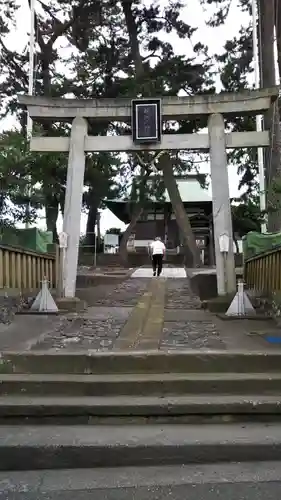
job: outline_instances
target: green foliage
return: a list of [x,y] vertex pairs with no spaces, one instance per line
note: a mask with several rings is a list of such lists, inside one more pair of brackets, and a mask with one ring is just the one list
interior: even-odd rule
[[[209,26],[217,27],[223,24],[228,16],[232,5],[232,0],[200,0],[200,2],[203,7],[210,6],[215,6],[215,11],[211,17],[208,21]],[[249,12],[251,15],[252,9],[251,5],[251,0],[238,0],[238,5],[241,9],[243,11]]]
[[252,27],[243,28],[245,27],[239,29],[239,36],[227,41],[224,46],[225,52],[221,55],[216,57],[217,61],[220,63],[221,67],[220,77],[223,88],[229,92],[237,92],[242,91],[248,88],[248,76],[254,70],[251,66],[253,56]]
[[[49,154],[33,153],[29,151],[27,142],[23,135],[17,131],[8,131],[0,135],[0,173],[2,194],[22,212],[22,216],[17,219],[25,222],[25,208],[28,202],[33,209],[29,216],[33,221],[36,217],[36,209],[44,207],[44,196],[51,197],[55,196],[60,200],[64,198],[64,189],[66,178],[66,173],[67,157],[63,154]],[[43,189],[39,189],[40,182]]]
[[[202,45],[198,44],[193,58],[189,59],[184,54],[176,56],[172,45],[168,42],[163,40],[163,34],[173,33],[176,38],[190,38],[196,29],[180,20],[181,2],[170,2],[170,6],[165,9],[161,8],[161,3],[151,3],[150,7],[146,6],[139,2],[127,2],[115,3],[104,1],[102,9],[102,25],[94,27],[93,36],[89,39],[87,51],[71,56],[80,83],[73,91],[77,97],[110,97],[160,95],[175,95],[181,90],[191,93],[197,92],[212,86],[213,81],[208,78],[211,73],[211,61],[207,55],[207,49]],[[204,62],[199,64],[194,58],[204,53],[205,58]],[[84,83],[88,83],[85,95]]]
[[[216,57],[221,69],[221,81],[224,91],[233,92],[239,92],[249,89],[248,77],[253,70],[251,65],[253,56],[252,35],[252,27],[241,28],[239,32],[239,36],[234,38],[232,41],[227,41],[224,47],[226,51],[221,55]],[[257,148],[239,149],[231,151],[228,155],[228,162],[237,166],[237,172],[240,177],[239,188],[244,188],[248,194],[256,193],[258,187],[257,178],[258,172],[257,151]],[[247,116],[240,116],[227,122],[232,131],[252,131],[256,130],[256,126],[255,117]]]
[[[47,223],[48,217],[52,219],[51,224],[54,228],[59,206],[63,209],[66,179],[67,156],[63,154],[40,154],[30,153],[27,142],[23,138],[26,132],[26,112],[20,108],[17,102],[16,93],[27,93],[27,69],[28,57],[26,51],[17,53],[9,50],[6,45],[5,36],[9,31],[11,24],[8,14],[4,12],[3,17],[6,23],[2,22],[3,28],[0,32],[0,40],[3,56],[0,62],[3,77],[0,84],[1,95],[6,97],[5,105],[2,109],[2,116],[12,113],[19,121],[21,134],[14,133],[8,139],[12,141],[9,153],[1,156],[0,174],[2,178],[1,189],[3,205],[9,206],[9,212],[14,212],[20,220],[24,221],[26,217],[26,206],[29,200],[34,208],[46,207]],[[79,40],[74,37],[75,23],[81,27],[82,19],[89,21],[89,13],[93,6],[93,2],[77,1],[71,5],[67,2],[57,1],[48,6],[42,1],[36,13],[36,32],[38,44],[35,60],[35,93],[41,95],[63,96],[73,90],[72,78],[68,78],[58,71],[58,65],[62,63],[61,54],[53,47],[59,37],[66,36],[71,42],[75,50],[79,49]],[[113,184],[112,178],[117,170],[116,161],[111,155],[87,155],[85,183],[89,191],[94,187],[100,203],[102,196],[106,197]],[[44,123],[34,131],[40,135],[69,135],[69,126],[58,124],[51,125]],[[7,171],[14,181],[20,178],[21,186],[11,198],[11,187],[7,191],[8,182]],[[94,132],[101,133],[105,127],[104,125]],[[28,187],[31,188],[31,196],[27,196]],[[86,93],[87,82],[83,87]],[[84,201],[87,207],[87,194]],[[69,69],[71,63],[66,62]],[[18,216],[19,209],[22,214]]]
[[[25,195],[29,182],[26,168],[25,145],[22,137],[16,132],[7,131],[0,135],[0,214],[1,226],[8,225],[13,225],[17,222],[25,219],[25,215],[22,204],[27,204],[28,199]],[[32,210],[29,214],[29,219],[34,219],[36,213]],[[13,204],[16,204],[16,208],[12,209]],[[19,199],[20,203],[18,204]]]
[[260,232],[261,225],[264,221],[264,214],[261,213],[259,206],[259,201],[257,196],[252,198],[244,198],[232,201],[240,204],[232,204],[232,212],[233,232],[241,238],[245,235],[250,231],[256,231]]
[[[249,84],[249,76],[253,71],[252,63],[253,55],[252,28],[250,15],[249,17],[249,26],[240,28],[238,36],[231,40],[227,40],[224,46],[224,52],[216,57],[217,62],[220,70],[220,78],[223,92],[240,92],[251,88]],[[257,194],[258,186],[257,178],[258,173],[257,148],[249,148],[247,149],[236,149],[228,153],[228,159],[229,163],[236,166],[238,175],[240,176],[239,188],[244,190],[248,195]],[[231,0],[200,0],[203,5],[214,5],[215,14],[209,22],[210,26],[217,26],[225,22],[230,10],[231,4]],[[227,121],[228,127],[233,131],[252,131],[256,130],[255,118],[248,116],[241,116]],[[242,11],[248,11],[251,15],[251,2],[248,0],[240,0],[238,3]]]
[[[168,34],[173,33],[180,38],[190,38],[196,29],[180,20],[180,13],[182,6],[180,2],[171,2],[168,9],[161,8],[161,2],[145,6],[141,3],[128,1],[119,3],[104,2],[102,8],[101,25],[93,28],[95,36],[88,39],[88,48],[83,54],[79,53],[72,57],[74,69],[79,77],[80,84],[74,90],[75,97],[91,98],[102,97],[108,98],[128,96],[129,97],[159,95],[177,95],[179,91],[184,91],[188,94],[199,92],[214,91],[211,59],[208,56],[206,47],[201,44],[195,45],[193,58],[188,58],[184,55],[175,54],[172,45],[163,39],[163,32]],[[128,197],[132,187],[132,199],[144,202],[149,195],[150,189],[158,197],[161,193],[159,182],[155,183],[155,176],[147,183],[152,173],[149,163],[151,155],[142,156],[140,161],[135,155],[129,155],[127,164],[122,167],[122,180],[119,185],[119,193]],[[98,131],[96,123],[90,123],[91,133],[105,133],[107,128],[112,134],[130,134],[130,129],[127,124],[103,123],[103,131]],[[198,122],[188,121],[190,132],[198,129]],[[200,56],[203,62],[199,64],[196,58]],[[137,180],[132,185],[132,178]],[[136,193],[136,182],[139,188]],[[167,132],[169,124],[165,124]],[[146,165],[144,169],[142,161]]]
[[[37,44],[35,62],[35,95],[65,96],[70,95],[80,98],[102,98],[176,95],[180,92],[190,95],[215,92],[214,79],[214,61],[208,56],[208,48],[200,43],[194,45],[193,55],[187,58],[185,47],[197,29],[180,18],[184,2],[171,0],[165,9],[162,2],[118,1],[106,0],[102,2],[91,0],[54,0],[50,2],[39,0],[36,15]],[[47,154],[29,153],[26,141],[15,136],[8,138],[12,145],[14,138],[18,141],[8,153],[0,158],[1,192],[7,207],[13,203],[13,211],[21,210],[18,216],[23,220],[26,214],[25,205],[30,201],[32,209],[47,207],[53,209],[55,218],[59,206],[63,208],[66,179],[67,157],[63,154]],[[144,168],[135,156],[131,155],[126,159],[117,155],[104,153],[87,154],[86,163],[84,205],[85,209],[93,208],[92,214],[103,205],[103,200],[131,192],[132,179],[137,178],[141,189],[133,195],[138,198],[148,196],[150,189],[160,200],[165,189],[157,176],[153,175],[151,167]],[[0,84],[1,94],[6,100],[1,114],[12,114],[18,118],[21,132],[25,134],[26,114],[18,105],[16,93],[27,93],[27,51],[15,52],[7,48],[5,35],[11,30],[17,4],[12,0],[0,0],[0,35],[1,53],[0,68],[2,76]],[[251,28],[241,31],[238,37],[225,45],[225,54],[217,59],[221,69],[221,79],[224,91],[238,91],[247,86],[246,76],[250,70]],[[242,176],[241,184],[248,186],[250,191],[255,190],[256,158],[255,151],[232,153],[231,161],[237,164]],[[127,123],[94,122],[89,120],[89,134],[130,134],[130,128]],[[181,174],[196,170],[192,155],[172,155],[175,172]],[[47,135],[69,135],[69,126],[58,123],[51,126],[44,123],[38,125],[36,133]],[[202,121],[191,119],[179,123],[179,133],[192,133],[206,124]],[[201,0],[204,5],[217,5],[222,12],[217,16],[223,21],[229,9],[230,0]],[[228,124],[235,130],[254,130],[254,120],[239,119]],[[175,53],[170,35],[182,42],[182,54]],[[165,133],[175,132],[173,123],[165,123]],[[240,0],[241,9],[249,9],[249,1]],[[59,49],[60,45],[68,45],[68,53]],[[11,184],[6,182],[7,171],[12,180]],[[31,192],[30,199],[25,195],[28,186]],[[146,181],[150,179],[149,187]]]

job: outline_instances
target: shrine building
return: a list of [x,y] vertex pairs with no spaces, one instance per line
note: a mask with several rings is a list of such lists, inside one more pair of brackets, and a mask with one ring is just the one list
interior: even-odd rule
[[[169,251],[177,253],[182,252],[182,240],[170,199],[166,189],[163,196],[163,201],[155,201],[147,202],[145,208],[136,225],[130,240],[130,249],[138,252],[147,251],[148,244],[157,236],[161,237]],[[194,235],[198,246],[200,248],[203,262],[209,265],[213,264],[213,233],[212,210],[212,200],[208,193],[208,190],[201,185],[197,175],[176,176],[182,202],[189,217]],[[129,224],[131,220],[131,216],[134,211],[135,203],[131,200],[114,199],[105,201],[106,205],[114,214],[118,218],[125,224]]]

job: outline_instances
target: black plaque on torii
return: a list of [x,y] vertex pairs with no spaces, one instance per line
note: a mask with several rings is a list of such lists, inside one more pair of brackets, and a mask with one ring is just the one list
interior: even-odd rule
[[152,144],[161,142],[161,131],[162,127],[161,110],[161,99],[136,99],[132,101],[132,132],[133,142],[137,144]]

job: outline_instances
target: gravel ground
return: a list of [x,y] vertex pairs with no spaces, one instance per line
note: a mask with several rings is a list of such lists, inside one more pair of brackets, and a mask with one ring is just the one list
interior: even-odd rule
[[30,298],[17,296],[18,297],[10,296],[6,296],[2,295],[0,298],[0,323],[5,324],[10,324],[13,320],[16,312],[21,309],[28,306],[29,302],[30,302]]
[[160,341],[160,349],[225,349],[226,347],[220,336],[218,331],[213,323],[209,321],[185,321],[183,322],[170,322],[164,323],[163,334],[162,338]]
[[166,285],[166,303],[165,308],[170,309],[201,309],[201,302],[198,296],[194,295],[191,289],[188,278],[183,279],[179,279],[175,279],[167,280]]
[[99,298],[95,301],[95,305],[110,307],[131,307],[135,306],[140,298],[146,290],[150,279],[130,279],[123,282],[117,285],[116,288],[111,287],[105,292],[104,296]]
[[99,319],[63,317],[59,318],[58,322],[54,327],[53,332],[49,334],[40,342],[34,345],[32,349],[39,350],[44,350],[49,349],[73,351],[78,350],[88,349],[108,351],[112,349],[126,320],[117,319],[109,316],[107,319]]

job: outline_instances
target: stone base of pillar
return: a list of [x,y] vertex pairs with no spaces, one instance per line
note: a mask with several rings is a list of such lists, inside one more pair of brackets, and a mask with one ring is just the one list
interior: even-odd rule
[[70,298],[72,297],[64,297],[60,298],[57,298],[56,301],[57,306],[59,310],[59,311],[76,312],[82,312],[86,310],[87,306],[86,302],[76,297]]

